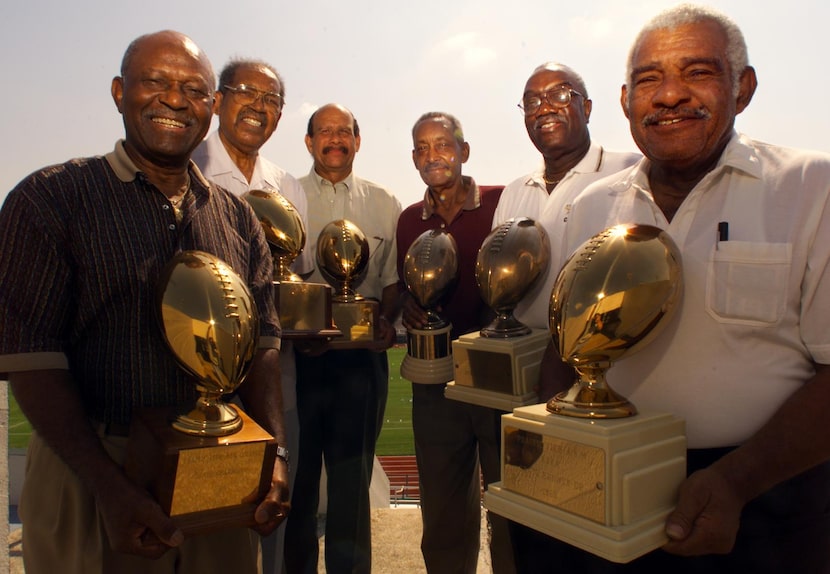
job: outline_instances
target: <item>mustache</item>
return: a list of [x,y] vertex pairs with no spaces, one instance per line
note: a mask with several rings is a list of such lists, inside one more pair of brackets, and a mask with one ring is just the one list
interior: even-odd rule
[[437,168],[445,169],[447,170],[451,169],[449,165],[448,166],[445,162],[438,161],[434,162],[431,162],[423,166],[423,170],[429,170]]
[[644,117],[641,122],[643,126],[653,125],[665,120],[681,118],[688,119],[711,119],[711,113],[707,110],[703,108],[682,107],[670,109],[662,109],[655,112]]
[[344,154],[348,154],[348,150],[345,146],[339,145],[341,146],[327,146],[322,149],[322,152],[324,155],[329,153],[332,151],[339,151]]
[[534,121],[534,128],[537,128],[543,124],[551,122],[558,123],[564,123],[563,118],[559,114],[553,113],[549,113],[539,117]]

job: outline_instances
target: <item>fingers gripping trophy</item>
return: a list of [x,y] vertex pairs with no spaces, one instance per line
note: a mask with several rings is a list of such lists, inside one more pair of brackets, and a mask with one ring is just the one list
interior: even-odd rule
[[419,305],[427,311],[427,321],[424,329],[407,329],[407,354],[401,363],[401,377],[420,384],[441,384],[453,380],[453,362],[450,333],[453,326],[435,311],[447,293],[451,291],[457,280],[458,268],[457,246],[453,236],[440,228],[423,232],[410,246],[404,260],[404,279],[408,291]]
[[683,420],[669,413],[639,412],[632,403],[611,389],[604,375],[613,363],[647,345],[670,321],[682,295],[682,269],[679,251],[669,234],[651,225],[615,226],[594,236],[577,249],[559,273],[551,295],[550,326],[553,341],[563,360],[576,369],[578,379],[570,390],[560,393],[548,403],[518,408],[502,418],[503,450],[502,482],[492,485],[485,497],[486,507],[496,512],[614,562],[627,562],[666,543],[665,519],[675,504],[677,489],[685,476],[685,429]]

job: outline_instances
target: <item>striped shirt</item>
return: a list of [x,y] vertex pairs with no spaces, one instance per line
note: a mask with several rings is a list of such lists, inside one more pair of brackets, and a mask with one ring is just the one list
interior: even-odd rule
[[0,212],[0,310],[0,373],[44,369],[70,369],[90,418],[107,423],[129,423],[133,408],[180,405],[195,398],[193,382],[179,366],[165,342],[160,325],[158,303],[159,278],[168,261],[179,251],[195,249],[211,253],[228,263],[250,286],[260,317],[259,347],[278,347],[280,330],[272,294],[272,262],[261,226],[247,203],[206,181],[192,162],[190,168],[191,186],[180,207],[182,221],[178,221],[170,201],[132,164],[120,141],[108,156],[77,159],[41,170],[25,178],[8,196]]

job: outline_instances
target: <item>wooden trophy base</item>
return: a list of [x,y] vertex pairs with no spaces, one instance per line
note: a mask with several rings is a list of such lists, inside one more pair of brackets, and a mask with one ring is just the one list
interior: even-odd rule
[[326,284],[284,281],[274,281],[275,304],[279,312],[279,316],[282,329],[282,337],[286,339],[328,339],[342,335],[341,331],[334,326],[332,315],[332,288]]
[[545,403],[516,409],[513,414],[502,416],[503,448],[501,482],[491,484],[485,495],[485,506],[491,511],[614,562],[628,562],[662,545],[668,540],[665,534],[665,519],[674,506],[679,485],[686,477],[686,459],[685,423],[674,415],[662,413],[644,413],[621,419],[590,419],[553,415],[547,412]]
[[131,427],[125,470],[131,479],[151,492],[164,510],[172,518],[188,537],[231,527],[246,527],[255,524],[254,513],[258,504],[269,491],[276,454],[276,441],[246,414],[237,408],[243,423],[241,430],[223,437],[196,437],[176,430],[170,425],[175,415],[170,409],[146,409],[135,414]]
[[385,345],[383,340],[379,339],[379,305],[377,301],[369,300],[361,300],[352,302],[339,302],[335,301],[332,305],[332,314],[335,326],[342,332],[341,336],[332,338],[328,344],[331,349],[383,349]]
[[536,388],[538,382],[542,358],[551,336],[547,330],[535,329],[530,334],[511,338],[484,338],[477,332],[462,335],[452,343],[454,362],[454,382],[448,385],[445,394],[448,398],[510,412],[517,407],[538,403]]

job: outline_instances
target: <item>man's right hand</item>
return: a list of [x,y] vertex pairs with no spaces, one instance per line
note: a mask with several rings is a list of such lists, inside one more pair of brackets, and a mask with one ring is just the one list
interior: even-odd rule
[[171,518],[166,515],[158,504],[147,492],[133,484],[125,477],[119,484],[102,490],[96,497],[98,505],[111,546],[114,551],[136,555],[152,559],[159,558],[172,547],[179,546],[184,540],[184,535]]

